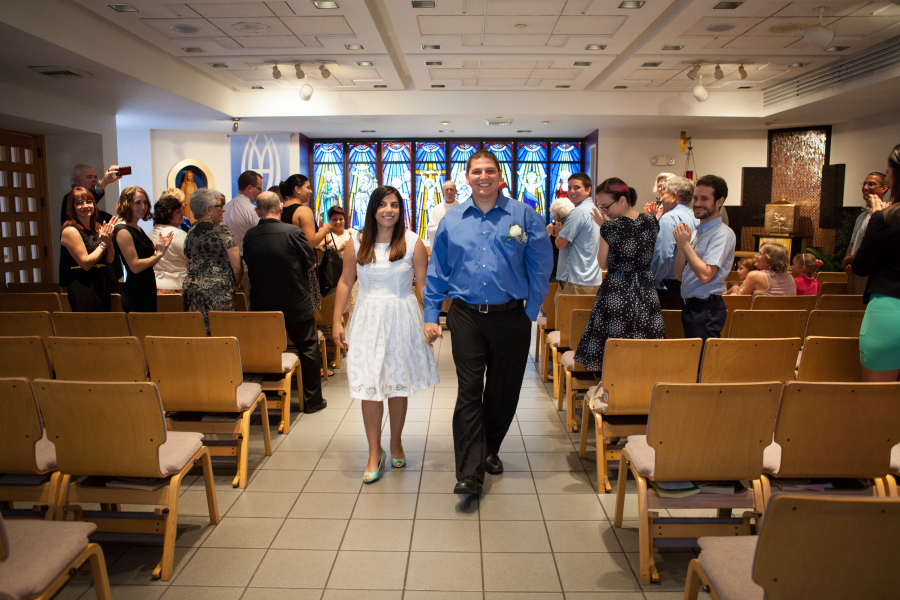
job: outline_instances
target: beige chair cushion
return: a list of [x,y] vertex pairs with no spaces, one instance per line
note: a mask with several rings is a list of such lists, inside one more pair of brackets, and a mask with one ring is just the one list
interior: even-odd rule
[[627,450],[633,464],[639,473],[653,480],[655,472],[655,462],[656,456],[655,449],[648,445],[646,435],[637,435],[633,436],[628,436],[625,448]]
[[238,386],[236,393],[237,399],[237,406],[239,410],[244,410],[252,406],[262,391],[261,385],[259,383],[249,382],[244,382]]
[[765,474],[777,475],[780,469],[782,454],[782,448],[780,445],[773,441],[773,443],[766,447],[764,451],[763,464],[763,470]]
[[284,352],[286,353],[282,353],[282,370],[286,373],[293,369],[299,360],[297,354],[289,352]]
[[590,387],[586,397],[588,398],[590,407],[594,410],[605,413],[608,407],[609,399],[609,393],[601,384],[599,385]]
[[43,473],[55,470],[57,469],[57,459],[55,446],[47,437],[45,429],[41,439],[36,442],[35,447],[35,460],[38,471]]
[[758,536],[736,536],[734,537],[703,537],[698,540],[701,550],[699,560],[715,591],[722,600],[764,600],[764,590],[752,580],[752,572]]
[[552,346],[558,347],[560,342],[560,333],[559,330],[548,333],[546,339],[548,344]]
[[63,572],[86,547],[88,543],[88,536],[96,530],[96,524],[84,522],[65,522],[25,519],[3,521],[1,526],[7,530],[3,540],[8,543],[9,558],[0,564],[0,600],[15,600],[36,595],[48,587],[59,574]]
[[540,316],[537,321],[537,326],[540,328],[546,328],[547,321],[547,317],[545,316]]
[[178,432],[168,431],[167,436],[167,441],[159,447],[160,471],[163,477],[181,471],[201,448],[204,434],[196,432]]
[[900,474],[900,444],[893,446],[891,453],[890,467],[889,468],[891,473]]
[[323,332],[321,330],[317,330],[317,341],[321,342],[325,337]]
[[575,353],[574,349],[566,352],[562,356],[562,362],[565,367],[566,368],[571,371],[575,371],[575,358],[574,360]]

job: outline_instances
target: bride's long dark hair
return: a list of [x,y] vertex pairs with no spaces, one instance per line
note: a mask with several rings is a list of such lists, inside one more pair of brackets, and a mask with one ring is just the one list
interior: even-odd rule
[[378,232],[378,224],[376,220],[376,214],[382,202],[388,200],[390,195],[394,195],[400,204],[399,217],[393,228],[389,250],[389,258],[391,262],[402,259],[406,253],[406,244],[405,237],[406,227],[402,196],[396,188],[389,186],[382,186],[375,189],[370,196],[363,229],[359,233],[359,251],[357,255],[357,261],[359,265],[365,265],[375,261],[375,242]]

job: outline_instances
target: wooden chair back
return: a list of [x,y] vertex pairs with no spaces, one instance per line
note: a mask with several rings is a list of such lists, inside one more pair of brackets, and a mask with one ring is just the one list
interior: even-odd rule
[[709,384],[746,383],[765,381],[790,381],[794,379],[796,362],[802,343],[801,338],[769,339],[740,339],[736,338],[720,339],[711,338],[706,341],[701,367],[700,382]]
[[785,387],[775,429],[775,440],[782,448],[781,466],[778,472],[778,478],[880,478],[889,472],[892,447],[900,442],[900,383],[827,383],[789,382]]
[[815,309],[819,297],[808,295],[804,296],[758,296],[753,299],[752,310],[803,310],[810,311]]
[[206,331],[202,314],[198,312],[160,312],[156,313],[129,313],[127,317],[132,334],[143,343],[145,337],[151,335],[169,337],[206,337]]
[[861,326],[865,314],[865,310],[816,310],[810,312],[806,329],[805,336],[852,337],[859,337]]
[[316,326],[322,328],[329,328],[333,326],[333,317],[336,295],[332,293],[332,295],[323,297],[321,301],[322,309],[315,311]]
[[139,382],[148,381],[145,363],[139,340],[135,337],[114,337],[102,338],[80,337],[50,337],[48,341],[48,348],[55,371],[57,380],[78,381]]
[[32,380],[39,378],[52,378],[52,370],[44,339],[38,336],[18,336],[14,337],[0,337],[0,377],[26,377]]
[[774,382],[727,384],[680,384],[660,383],[654,386],[648,421],[647,444],[657,450],[654,479],[660,481],[703,480],[756,480],[763,474],[763,455],[773,436],[778,407],[784,383]]
[[159,448],[166,440],[166,430],[160,398],[155,385],[148,382],[128,383],[83,382],[37,380],[34,384],[37,399],[43,415],[48,436],[56,446],[59,471],[65,474],[134,477],[160,477]]
[[667,339],[685,339],[685,334],[683,324],[681,317],[682,311],[680,310],[662,309],[666,340]]
[[646,340],[612,339],[607,340],[605,348],[602,385],[609,393],[609,404],[605,415],[647,415],[654,387],[657,382],[696,383],[703,344],[700,338],[677,340]]
[[8,293],[54,293],[59,294],[61,290],[59,283],[49,282],[43,282],[21,283],[11,282],[7,284]]
[[835,295],[823,293],[819,298],[817,309],[822,310],[865,310],[866,306],[863,301],[863,295]]
[[558,282],[552,282],[550,285],[550,289],[542,305],[542,309],[546,317],[546,323],[545,330],[549,332],[557,329],[556,322],[556,305],[555,298],[559,286]]
[[728,337],[733,338],[802,338],[804,334],[808,317],[808,311],[802,310],[779,310],[775,311],[763,310],[736,310],[733,316]]
[[570,337],[571,331],[570,331],[572,315],[573,310],[591,310],[597,297],[590,295],[585,295],[563,294],[558,297],[556,321],[560,335],[560,339],[559,348],[572,348]]
[[166,411],[231,412],[238,412],[235,391],[242,382],[242,373],[238,340],[233,337],[208,338],[204,337],[187,338],[147,336],[144,342],[145,353],[149,367],[151,381],[157,385]]
[[234,337],[239,341],[242,370],[246,373],[283,373],[282,354],[287,348],[284,316],[280,311],[260,312],[238,312],[210,311],[209,316],[210,334],[214,337]]
[[49,311],[26,311],[24,312],[0,312],[0,336],[32,336],[36,335],[45,338],[56,335],[51,315]]
[[62,309],[62,312],[73,312],[68,297],[68,293],[63,292],[59,294],[60,301]]
[[157,302],[158,312],[184,312],[184,303],[182,294],[157,294]]
[[64,337],[126,337],[132,335],[125,313],[108,312],[60,312],[53,315],[54,324],[57,336]]
[[783,494],[773,498],[767,509],[765,522],[760,533],[753,569],[753,580],[764,589],[766,600],[794,600],[808,598],[890,598],[896,596],[896,558],[900,553],[900,504],[895,499],[816,497]]
[[39,408],[35,400],[32,385],[27,378],[0,378],[0,398],[2,398],[4,415],[0,422],[0,473],[11,474],[39,474],[36,462],[35,445],[43,436],[43,425]]
[[821,283],[819,293],[820,296],[824,294],[833,295],[848,295],[848,283],[844,282],[827,282],[825,283]]
[[740,277],[738,271],[729,271],[726,276],[725,282],[726,284],[740,282]]
[[249,300],[246,293],[242,292],[236,292],[234,297],[235,309],[237,311],[246,311],[250,310]]
[[752,296],[732,295],[724,295],[722,297],[728,310],[725,324],[721,333],[722,337],[728,337],[731,324],[735,311],[740,310],[750,310],[752,306]]
[[[569,328],[569,338],[572,344],[573,349],[577,348],[583,335],[590,318],[591,310],[584,309],[572,310]],[[575,362],[575,371],[586,371],[582,364]]]
[[58,293],[8,293],[6,294],[0,294],[0,311],[5,312],[46,311],[51,313],[60,312],[62,309]]
[[122,303],[121,294],[113,293],[111,296],[110,308],[110,312],[114,312],[119,313],[124,312],[123,304]]
[[827,337],[813,336],[806,339],[797,376],[797,381],[818,382],[862,382],[862,370],[859,358],[859,337]]
[[818,272],[816,278],[822,285],[829,283],[848,283],[848,274],[845,272]]

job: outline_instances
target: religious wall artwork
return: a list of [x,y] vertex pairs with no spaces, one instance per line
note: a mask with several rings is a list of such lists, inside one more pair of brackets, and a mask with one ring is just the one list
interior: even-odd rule
[[765,227],[766,233],[774,235],[793,235],[799,231],[800,213],[800,206],[789,203],[783,198],[780,202],[767,204],[765,208]]
[[194,159],[187,159],[178,163],[171,168],[167,178],[167,188],[173,188],[180,189],[185,195],[184,207],[185,211],[185,216],[193,222],[194,218],[190,206],[190,195],[199,188],[215,188],[215,181],[211,169],[201,161]]
[[259,173],[263,179],[262,190],[266,190],[279,184],[291,175],[289,146],[291,134],[256,134],[252,135],[231,135],[231,153],[233,194],[238,193],[237,180],[241,173],[249,170]]

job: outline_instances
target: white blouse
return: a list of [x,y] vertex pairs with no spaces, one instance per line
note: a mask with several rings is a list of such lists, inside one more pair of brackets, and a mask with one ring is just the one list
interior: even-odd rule
[[168,249],[158,263],[153,267],[157,285],[157,289],[174,290],[182,290],[182,285],[188,269],[188,261],[184,249],[187,233],[180,229],[171,225],[155,225],[148,236],[155,245],[160,236],[174,232],[174,236]]

